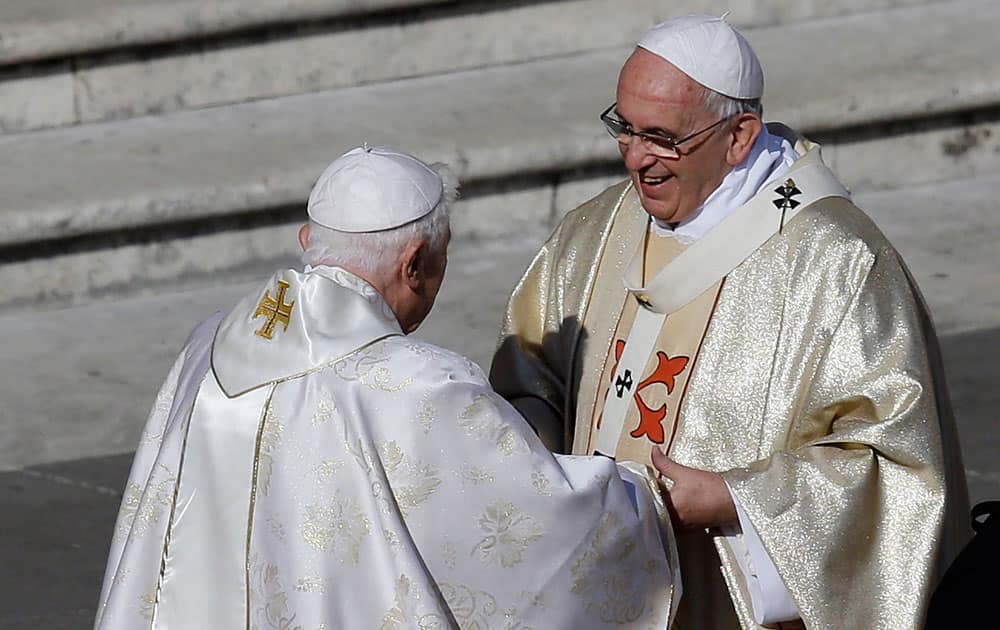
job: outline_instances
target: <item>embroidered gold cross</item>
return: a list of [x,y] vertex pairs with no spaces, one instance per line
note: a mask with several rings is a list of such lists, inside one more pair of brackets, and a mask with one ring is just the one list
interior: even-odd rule
[[264,315],[268,319],[259,330],[255,331],[256,335],[270,340],[273,336],[275,327],[277,323],[283,324],[283,329],[287,331],[295,301],[284,303],[286,292],[290,285],[286,282],[279,279],[277,298],[272,298],[268,289],[253,315],[252,320]]

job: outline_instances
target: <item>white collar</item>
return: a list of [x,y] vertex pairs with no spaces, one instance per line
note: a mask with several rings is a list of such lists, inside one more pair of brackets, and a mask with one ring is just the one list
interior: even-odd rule
[[[375,288],[353,273],[336,266],[315,266],[302,273],[290,269],[279,271],[255,291],[245,296],[223,320],[213,342],[212,367],[220,386],[230,398],[264,384],[300,375],[323,366],[375,340],[402,333],[395,315]],[[261,336],[267,321],[275,322],[268,336]],[[283,308],[282,319],[271,318],[278,304]]]
[[799,156],[789,140],[779,135],[770,133],[765,125],[756,140],[747,159],[728,173],[716,190],[712,192],[690,218],[673,228],[655,218],[651,222],[651,230],[656,235],[674,238],[687,245],[700,239],[735,210],[743,205],[768,184],[784,176]]

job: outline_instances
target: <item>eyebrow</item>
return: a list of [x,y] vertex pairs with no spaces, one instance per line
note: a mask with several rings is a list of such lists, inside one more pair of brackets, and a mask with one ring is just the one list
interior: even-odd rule
[[[637,130],[646,133],[650,133],[663,136],[666,138],[673,139],[677,138],[678,134],[674,132],[662,128],[657,127],[653,128]],[[635,129],[634,125],[625,118],[616,107],[614,110],[615,115],[623,122],[627,124],[631,128]]]

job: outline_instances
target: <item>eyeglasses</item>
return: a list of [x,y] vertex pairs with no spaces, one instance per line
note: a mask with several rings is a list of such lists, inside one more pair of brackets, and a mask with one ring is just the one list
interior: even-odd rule
[[660,133],[635,131],[630,124],[612,115],[612,111],[617,107],[616,101],[599,116],[610,135],[618,141],[623,147],[629,145],[633,137],[638,138],[648,152],[658,157],[667,158],[679,158],[681,155],[678,149],[681,145],[717,127],[729,119],[729,117],[725,117],[706,127],[679,139],[675,139]]

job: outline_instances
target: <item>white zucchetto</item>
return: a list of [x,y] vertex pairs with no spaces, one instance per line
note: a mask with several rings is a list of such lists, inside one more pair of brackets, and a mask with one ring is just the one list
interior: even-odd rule
[[436,171],[415,157],[388,147],[370,147],[366,144],[347,152],[331,163],[319,177],[310,194],[307,209],[309,218],[317,224],[330,229],[352,233],[381,231],[391,229],[419,219],[434,210],[444,196],[444,183]]
[[764,85],[763,73],[759,60],[748,42],[738,31],[725,21],[725,16],[691,15],[662,22],[645,33],[640,39],[637,46],[657,55],[675,66],[701,85],[730,97],[740,99],[754,99],[762,97]]

